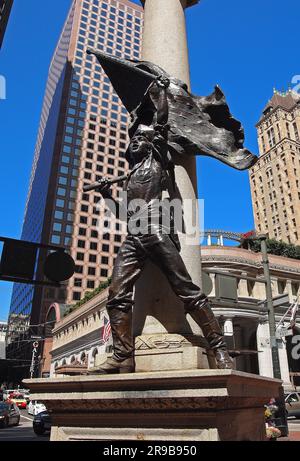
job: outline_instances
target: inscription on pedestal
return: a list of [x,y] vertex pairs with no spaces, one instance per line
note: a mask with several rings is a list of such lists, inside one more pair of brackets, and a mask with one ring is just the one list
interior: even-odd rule
[[143,335],[136,338],[135,343],[135,350],[136,370],[141,372],[150,371],[176,370],[185,369],[197,369],[202,368],[206,369],[214,367],[214,363],[208,359],[209,355],[207,351],[207,342],[203,337],[195,335],[187,335],[183,336],[179,334],[156,334],[152,335]]

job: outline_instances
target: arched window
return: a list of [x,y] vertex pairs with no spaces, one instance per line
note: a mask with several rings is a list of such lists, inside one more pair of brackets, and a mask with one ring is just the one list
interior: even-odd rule
[[71,364],[75,362],[76,360],[75,356],[72,356],[71,360]]
[[98,350],[99,349],[95,348],[92,353],[92,358],[91,365],[94,366],[95,366],[96,362],[96,358],[98,355]]

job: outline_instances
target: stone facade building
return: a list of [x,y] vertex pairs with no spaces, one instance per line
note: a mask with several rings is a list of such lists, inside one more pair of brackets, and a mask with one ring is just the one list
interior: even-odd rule
[[[62,318],[59,313],[59,305],[53,305],[49,311],[48,317],[54,318],[51,314],[51,309],[57,321],[52,332],[52,339],[48,338],[49,347],[44,352],[43,371],[44,375],[50,372],[51,377],[65,374],[72,374],[72,368],[75,366],[80,371],[79,365],[90,368],[105,360],[106,354],[110,349],[110,341],[103,341],[104,323],[104,319],[107,314],[105,308],[108,294],[106,289],[89,301],[66,316]],[[47,360],[51,355],[51,363]]]
[[258,162],[249,171],[255,224],[256,230],[260,233],[266,233],[271,238],[294,244],[300,244],[300,95],[292,91],[285,93],[275,92],[272,98],[265,107],[261,118],[257,125],[260,156]]
[[[236,350],[246,351],[245,353],[236,359],[236,366],[238,370],[272,377],[272,358],[271,354],[268,315],[265,305],[266,295],[265,285],[258,280],[264,277],[261,254],[236,247],[222,246],[208,246],[202,248],[202,257],[203,271],[208,270],[213,283],[213,287],[209,296],[213,303],[215,313],[224,329],[225,335],[230,337],[229,346]],[[279,256],[269,255],[273,297],[288,294],[289,302],[275,308],[276,323],[277,325],[289,307],[297,298],[300,293],[300,268],[299,261]],[[294,361],[291,353],[293,336],[289,336],[279,340],[279,351],[280,365],[282,378],[286,387],[291,387],[291,373],[300,372],[300,360]],[[237,299],[226,299],[226,295],[222,294],[218,279],[219,275],[212,274],[214,270],[221,271],[226,275],[244,276],[257,279],[257,282],[240,279],[237,284]],[[294,336],[300,334],[300,315],[298,314],[297,327],[293,330]],[[289,327],[289,315],[285,323],[285,327]]]

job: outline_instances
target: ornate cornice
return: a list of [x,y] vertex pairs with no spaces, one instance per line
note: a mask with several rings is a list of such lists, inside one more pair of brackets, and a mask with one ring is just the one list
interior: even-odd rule
[[[251,259],[244,258],[240,257],[223,255],[213,256],[207,255],[202,255],[202,263],[216,262],[220,264],[224,263],[235,263],[244,265],[251,266],[258,269],[263,269],[261,262],[255,261]],[[270,260],[270,269],[273,270],[291,273],[295,273],[300,276],[300,263],[299,266],[299,270],[294,267],[273,263]]]

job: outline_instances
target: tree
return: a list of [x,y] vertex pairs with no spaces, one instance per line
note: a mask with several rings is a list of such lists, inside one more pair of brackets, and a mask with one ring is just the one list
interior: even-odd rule
[[[269,254],[278,255],[278,256],[287,257],[292,259],[296,259],[300,260],[300,246],[295,246],[295,245],[273,239],[267,239],[266,244],[267,242],[267,250]],[[240,246],[242,248],[248,249],[254,252],[261,252],[260,240],[248,238],[250,239],[244,239]]]

